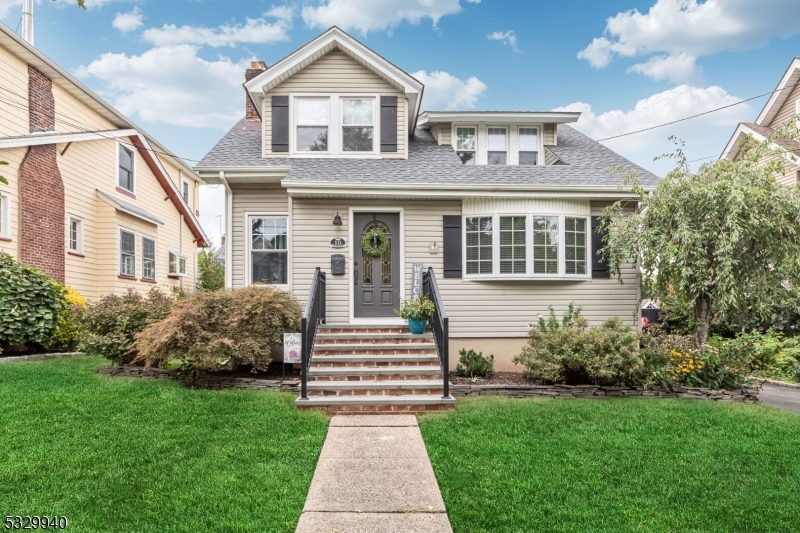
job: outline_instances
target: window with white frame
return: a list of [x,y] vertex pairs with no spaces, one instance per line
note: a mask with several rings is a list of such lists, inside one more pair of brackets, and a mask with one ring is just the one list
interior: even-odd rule
[[487,165],[507,165],[507,139],[506,128],[493,128],[488,128],[487,159]]
[[187,272],[187,261],[185,256],[180,255],[177,249],[170,248],[168,251],[168,276],[185,276]]
[[328,152],[329,130],[329,98],[296,98],[295,102],[296,144],[296,151],[303,152]]
[[519,128],[519,165],[538,165],[538,128]]
[[156,281],[156,243],[155,239],[146,236],[142,236],[142,279],[150,281]]
[[559,217],[555,216],[534,216],[532,229],[533,235],[533,274],[558,274],[559,223]]
[[135,158],[133,150],[120,143],[118,145],[118,186],[121,188],[130,192],[134,192],[135,180],[134,170]]
[[81,254],[83,253],[83,220],[77,217],[71,216],[70,215],[68,225],[68,250],[71,252]]
[[119,274],[123,276],[135,277],[136,269],[135,270],[136,250],[136,236],[134,232],[123,229],[119,229],[119,247],[120,253]]
[[569,217],[565,217],[565,273],[568,275],[583,275],[587,274],[587,254],[588,224],[586,218]]
[[343,98],[341,102],[342,112],[341,122],[342,130],[342,152],[374,152],[374,98]]
[[249,261],[250,283],[255,284],[284,285],[288,284],[288,219],[284,216],[250,216],[249,221],[250,237],[249,241],[250,245]]
[[190,185],[188,181],[184,180],[182,183],[182,194],[184,201],[187,205],[189,205],[190,197]]
[[493,273],[493,219],[490,215],[486,217],[466,217],[466,269],[468,275],[485,275]]
[[463,164],[468,165],[475,165],[477,157],[476,150],[477,150],[476,127],[456,127],[456,151]]
[[526,216],[500,216],[500,252],[499,256],[500,260],[500,274],[526,274],[527,255],[526,234]]
[[0,238],[6,239],[10,238],[10,199],[8,195],[0,192]]

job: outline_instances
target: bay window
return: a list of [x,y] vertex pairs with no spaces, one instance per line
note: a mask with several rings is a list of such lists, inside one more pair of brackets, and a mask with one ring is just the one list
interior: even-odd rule
[[507,137],[505,128],[490,128],[488,130],[488,141],[487,164],[490,165],[506,165],[507,161]]
[[526,216],[500,216],[500,274],[526,274]]
[[295,102],[296,112],[296,150],[303,152],[329,152],[328,143],[329,132],[328,127],[329,98],[297,98]]
[[476,127],[456,127],[456,151],[463,164],[468,165],[476,165],[476,152],[477,148],[476,135]]
[[586,218],[565,217],[565,252],[566,274],[571,275],[583,275],[587,274],[587,222]]
[[533,274],[558,274],[559,217],[553,216],[533,216]]
[[467,217],[465,226],[466,228],[466,268],[467,274],[482,275],[493,273],[493,219],[490,215],[486,217]]
[[374,99],[368,99],[364,98],[356,99],[344,98],[342,102],[342,152],[372,152],[374,148]]
[[136,272],[135,267],[135,251],[136,237],[135,233],[121,228],[119,231],[119,273],[121,276],[134,277]]
[[537,128],[519,128],[519,165],[538,165],[538,132]]
[[284,216],[250,216],[249,220],[250,240],[249,267],[250,276],[249,283],[254,284],[283,285],[288,284],[288,219]]

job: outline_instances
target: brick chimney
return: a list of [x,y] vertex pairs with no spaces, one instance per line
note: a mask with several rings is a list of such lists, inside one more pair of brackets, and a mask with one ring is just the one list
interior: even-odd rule
[[[249,68],[245,71],[245,80],[246,82],[251,80],[263,72],[268,68],[266,63],[263,61],[252,61]],[[250,96],[246,90],[246,122],[260,122],[261,120],[260,116]]]

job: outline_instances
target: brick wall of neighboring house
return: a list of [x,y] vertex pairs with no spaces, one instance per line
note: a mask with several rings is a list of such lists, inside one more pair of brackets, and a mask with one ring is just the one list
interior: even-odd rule
[[[65,205],[64,188],[57,162],[57,145],[31,146],[20,166],[19,176],[20,224],[20,260],[27,265],[37,268],[58,281],[65,282]],[[55,131],[55,108],[51,81],[36,70],[29,66],[29,101],[30,133]]]

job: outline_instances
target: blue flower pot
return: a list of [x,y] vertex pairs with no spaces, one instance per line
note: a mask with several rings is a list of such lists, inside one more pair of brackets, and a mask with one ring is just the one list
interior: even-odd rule
[[427,319],[412,319],[408,318],[408,326],[412,334],[423,334],[425,330],[427,323]]

